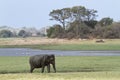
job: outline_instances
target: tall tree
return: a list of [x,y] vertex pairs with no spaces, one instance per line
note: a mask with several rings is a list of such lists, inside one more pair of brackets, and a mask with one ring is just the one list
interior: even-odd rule
[[84,22],[85,24],[91,28],[94,28],[97,23],[97,21],[95,20],[97,16],[97,14],[96,16],[97,11],[93,9],[86,9],[85,13]]
[[71,11],[72,15],[71,13],[73,20],[72,18],[73,22],[77,25],[75,25],[76,29],[76,34],[77,36],[81,33],[79,31],[80,29],[80,24],[84,23],[83,22],[83,19],[85,15],[85,12],[86,8],[82,6],[75,6],[71,8]]
[[69,17],[70,19],[71,14],[70,16],[70,8],[65,8],[61,9],[53,10],[54,11],[50,12],[49,16],[53,17],[49,20],[55,20],[61,23],[65,31],[66,26],[66,22],[67,24]]
[[[89,29],[93,28],[94,29],[95,24],[96,26],[97,21],[95,21],[95,19],[97,15],[96,16],[97,11],[93,9],[87,9],[83,6],[75,6],[71,8],[66,8],[54,10],[51,12],[50,12],[49,16],[50,14],[51,18],[50,20],[55,20],[61,23],[63,28],[64,31],[65,29],[65,33],[63,32],[64,35],[67,35],[68,32],[70,36],[72,34],[75,36],[80,37],[78,36],[82,37],[83,34],[87,34],[87,33],[89,34],[90,33]],[[49,32],[48,30],[48,32],[56,33],[52,30],[57,30],[57,28],[55,29],[51,28]]]
[[82,6],[75,6],[71,8],[72,13],[72,17],[75,18],[73,20],[75,21],[82,22],[85,15],[85,12],[86,8]]
[[89,21],[93,20],[97,17],[96,12],[97,14],[97,10],[91,9],[86,9],[85,14],[85,21]]

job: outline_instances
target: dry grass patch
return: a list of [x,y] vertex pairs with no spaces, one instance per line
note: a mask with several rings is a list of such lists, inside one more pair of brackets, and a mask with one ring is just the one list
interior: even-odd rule
[[47,38],[33,37],[30,37],[26,38],[0,38],[0,48],[31,48],[38,49],[53,50],[120,50],[119,48],[120,46],[120,39],[104,39],[104,43],[96,43],[96,39],[91,40],[89,39],[70,39],[72,40],[64,39],[56,39],[58,38],[53,39]]
[[120,73],[118,71],[117,73],[111,72],[106,72],[108,73],[104,72],[88,72],[90,73],[84,72],[86,73],[57,73],[53,74],[55,73],[45,74],[40,74],[42,73],[36,74],[28,74],[30,73],[23,74],[25,73],[21,74],[22,73],[18,74],[0,74],[0,79],[3,80],[119,80],[120,79],[120,75],[119,77]]
[[96,42],[93,40],[88,40],[74,39],[70,40],[66,39],[53,39],[47,38],[33,37],[29,37],[27,38],[0,38],[0,44],[3,45],[7,45],[5,44],[10,45],[24,45],[31,44],[29,45],[34,44],[77,44],[89,42],[92,43]]

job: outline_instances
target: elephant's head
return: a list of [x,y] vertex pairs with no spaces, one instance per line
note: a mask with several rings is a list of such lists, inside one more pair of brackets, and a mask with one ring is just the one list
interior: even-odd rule
[[55,56],[56,55],[53,54],[49,55],[50,63],[51,64],[52,64],[54,70],[56,73],[55,61]]
[[51,64],[55,64],[55,57],[52,53],[51,55],[49,55],[50,62]]

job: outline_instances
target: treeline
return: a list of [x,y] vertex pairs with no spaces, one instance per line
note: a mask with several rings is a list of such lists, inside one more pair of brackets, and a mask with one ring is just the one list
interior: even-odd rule
[[114,22],[112,18],[108,17],[102,18],[101,20],[97,21],[96,19],[98,15],[97,14],[97,10],[92,9],[88,9],[83,6],[75,6],[71,8],[67,8],[59,9],[51,11],[49,15],[52,18],[49,20],[54,20],[60,23],[61,24],[56,24],[52,26],[48,29],[47,30],[47,36],[50,38],[69,38],[67,39],[78,38],[85,39],[85,38],[89,39],[96,38],[120,38],[120,23],[118,22]]
[[21,29],[16,29],[11,27],[3,26],[1,27],[0,28],[0,38],[4,38],[13,37],[24,37],[22,38],[29,37],[34,37],[38,36],[41,37],[45,36],[44,32],[42,30],[38,30],[34,28],[28,28],[24,27]]

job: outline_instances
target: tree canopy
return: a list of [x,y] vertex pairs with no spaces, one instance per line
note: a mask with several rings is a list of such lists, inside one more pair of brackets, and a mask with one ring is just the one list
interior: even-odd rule
[[[70,38],[68,39],[77,38],[120,38],[120,24],[116,23],[112,23],[114,22],[112,18],[108,17],[102,18],[100,21],[96,20],[97,16],[98,16],[97,14],[97,10],[92,9],[88,9],[83,6],[74,6],[70,8],[66,8],[60,9],[52,10],[49,15],[51,17],[50,20],[54,20],[60,23],[60,24],[51,26],[47,31],[48,35],[47,36],[51,38]],[[57,26],[59,25],[59,27]],[[117,28],[116,26],[117,24]]]

